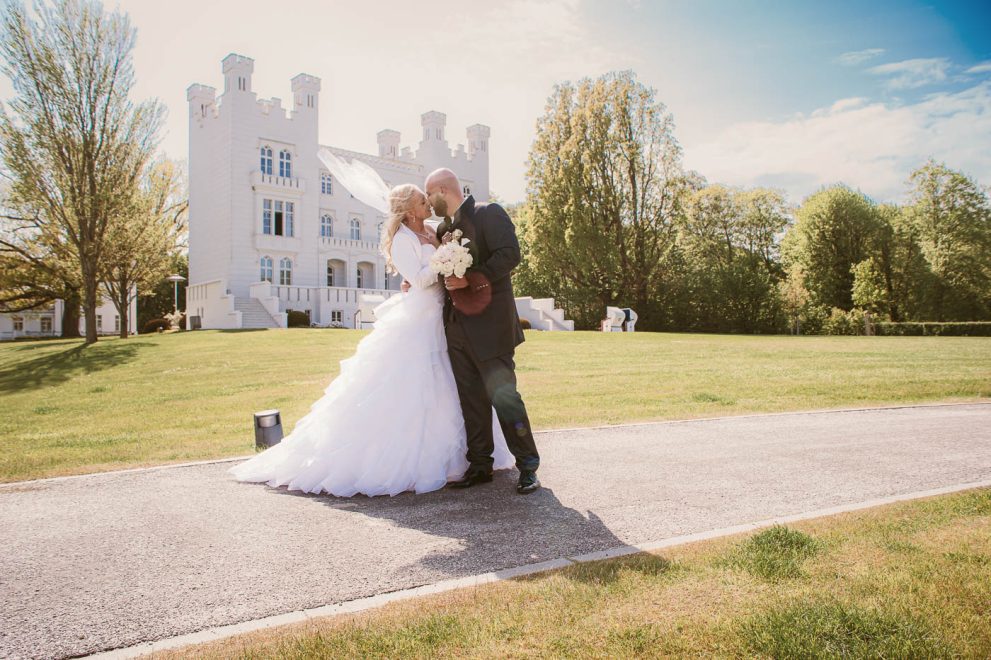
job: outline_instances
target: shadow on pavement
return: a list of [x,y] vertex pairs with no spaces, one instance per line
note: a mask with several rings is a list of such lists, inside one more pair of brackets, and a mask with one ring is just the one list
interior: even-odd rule
[[517,495],[515,485],[518,473],[514,470],[496,472],[494,482],[463,490],[444,489],[420,495],[406,493],[396,496],[339,498],[325,495],[308,495],[282,488],[269,490],[282,495],[317,499],[329,507],[372,518],[387,520],[398,526],[458,541],[459,550],[441,552],[420,558],[413,564],[451,576],[460,576],[504,569],[602,550],[624,545],[592,511],[581,512],[561,504],[549,484],[529,495]]

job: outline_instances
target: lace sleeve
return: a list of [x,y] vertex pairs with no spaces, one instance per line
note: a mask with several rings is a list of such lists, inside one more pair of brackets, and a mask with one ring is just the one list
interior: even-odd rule
[[428,265],[421,267],[418,247],[414,238],[400,232],[395,235],[392,246],[392,260],[402,277],[414,287],[422,289],[429,287],[437,282],[437,276]]

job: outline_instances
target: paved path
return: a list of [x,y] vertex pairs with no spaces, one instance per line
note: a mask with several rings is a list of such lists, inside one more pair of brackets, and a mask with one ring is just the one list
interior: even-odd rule
[[514,473],[501,473],[494,483],[469,490],[369,499],[308,496],[233,481],[226,472],[230,462],[1,485],[0,494],[0,657],[57,657],[84,654],[467,575],[898,494],[991,479],[991,403],[875,410],[757,416],[540,433],[543,490],[524,498],[513,493]]

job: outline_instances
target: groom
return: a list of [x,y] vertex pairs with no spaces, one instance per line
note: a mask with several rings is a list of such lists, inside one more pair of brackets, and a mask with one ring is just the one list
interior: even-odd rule
[[[516,465],[520,473],[516,491],[525,495],[541,487],[536,475],[539,457],[525,407],[516,385],[514,350],[524,339],[517,314],[510,274],[520,261],[520,248],[511,219],[499,204],[477,204],[471,195],[464,199],[458,177],[450,169],[437,169],[426,178],[425,191],[436,215],[445,219],[437,228],[437,237],[442,243],[451,240],[456,229],[474,245],[469,244],[474,262],[465,277],[445,277],[444,323],[449,352],[466,426],[469,468],[461,479],[450,484],[454,488],[466,488],[492,480],[494,442],[493,437],[492,411],[494,407],[509,449],[516,458]],[[491,296],[490,302],[479,313],[467,314],[457,307],[450,292],[470,287],[470,295]]]

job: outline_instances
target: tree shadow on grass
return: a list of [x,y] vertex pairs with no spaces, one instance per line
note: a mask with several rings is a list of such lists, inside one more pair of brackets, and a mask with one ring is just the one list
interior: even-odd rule
[[[523,497],[515,492],[516,470],[497,471],[493,483],[462,490],[444,489],[425,494],[404,493],[394,497],[364,497],[341,498],[325,495],[309,495],[280,488],[270,490],[281,495],[317,499],[329,507],[372,518],[388,520],[397,526],[417,530],[431,536],[458,540],[456,551],[446,550],[417,559],[416,564],[448,577],[454,577],[496,571],[625,546],[593,511],[583,512],[565,506],[548,486]],[[573,567],[565,570],[566,577],[579,581],[609,582],[616,579],[620,572],[603,569],[591,574]],[[657,571],[652,563],[634,563],[630,566],[646,566],[645,570]]]
[[154,346],[150,343],[132,340],[108,342],[100,342],[88,346],[77,341],[67,342],[64,349],[34,358],[14,363],[0,370],[0,393],[11,393],[44,388],[60,384],[80,375],[89,374],[124,364],[134,359],[142,347]]

